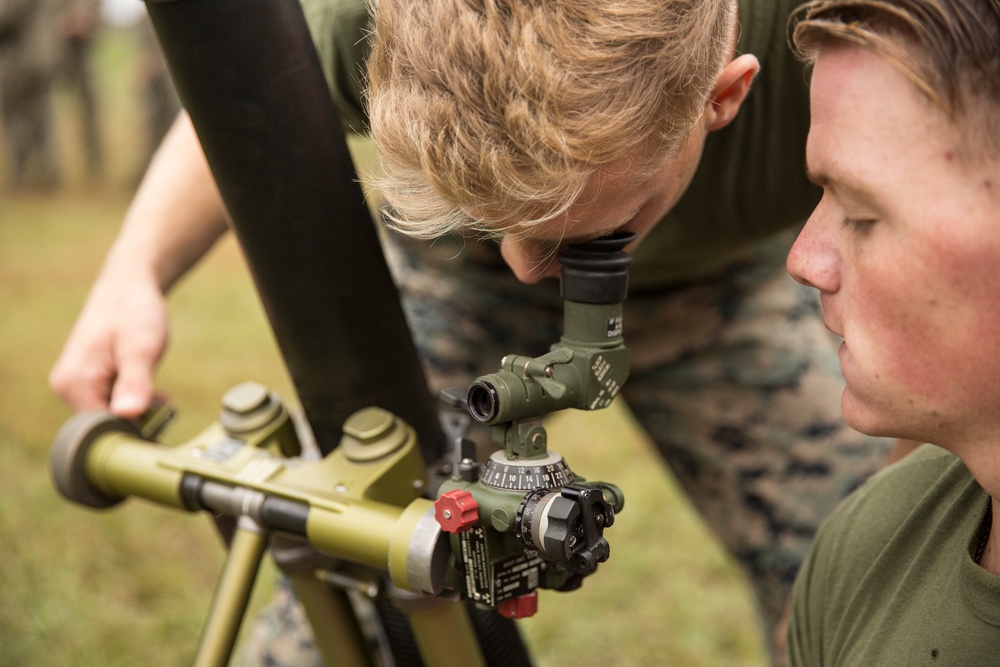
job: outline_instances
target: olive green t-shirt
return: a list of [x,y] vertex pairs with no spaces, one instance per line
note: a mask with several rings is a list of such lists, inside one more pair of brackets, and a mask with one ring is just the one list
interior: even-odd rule
[[[809,123],[807,81],[804,66],[794,58],[787,44],[786,27],[789,14],[798,0],[741,0],[739,53],[752,53],[759,58],[762,68],[737,118],[729,126],[708,136],[701,163],[689,188],[676,207],[659,223],[636,253],[629,284],[634,291],[690,281],[719,271],[751,244],[778,231],[802,224],[818,200],[819,192],[804,176],[805,144]],[[362,98],[363,64],[371,49],[367,37],[368,18],[364,0],[304,0],[304,7],[337,106],[347,129],[361,134],[367,129]]]
[[983,535],[989,496],[957,457],[934,445],[926,445],[873,477],[839,506],[823,526],[794,585],[788,641],[790,667],[923,666],[983,667],[1000,664],[1000,578],[975,564],[974,556]]

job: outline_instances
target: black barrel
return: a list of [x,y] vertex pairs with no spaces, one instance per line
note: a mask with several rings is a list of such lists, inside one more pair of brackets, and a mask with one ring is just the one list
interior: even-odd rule
[[147,9],[183,105],[190,116],[226,206],[302,406],[322,452],[327,453],[338,444],[344,419],[360,407],[376,405],[397,414],[416,428],[426,459],[435,460],[445,447],[431,396],[371,217],[364,200],[333,103],[300,6],[296,0],[147,0]]

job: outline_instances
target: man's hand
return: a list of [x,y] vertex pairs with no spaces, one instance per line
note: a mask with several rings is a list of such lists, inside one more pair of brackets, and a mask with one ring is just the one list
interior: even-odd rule
[[149,407],[154,395],[153,372],[166,347],[168,336],[168,316],[165,298],[154,278],[134,280],[112,275],[102,275],[94,285],[86,303],[49,377],[50,388],[74,410],[109,410],[117,416],[128,419],[137,418]]
[[149,406],[154,396],[153,373],[166,347],[168,336],[168,317],[165,294],[181,275],[190,269],[228,228],[225,210],[189,119],[182,113],[161,145],[125,217],[124,223],[58,360],[50,374],[49,383],[54,392],[75,410],[108,410],[122,418],[138,418]]

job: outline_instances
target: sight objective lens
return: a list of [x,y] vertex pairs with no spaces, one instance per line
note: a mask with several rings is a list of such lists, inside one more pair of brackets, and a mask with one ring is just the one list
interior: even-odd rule
[[499,399],[496,388],[491,384],[485,381],[476,381],[469,387],[467,398],[470,413],[478,422],[488,422],[497,416],[500,408]]

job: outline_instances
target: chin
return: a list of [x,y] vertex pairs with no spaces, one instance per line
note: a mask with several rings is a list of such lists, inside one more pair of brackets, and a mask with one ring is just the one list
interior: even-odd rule
[[869,405],[861,400],[846,387],[842,396],[841,405],[842,413],[846,423],[855,430],[868,435],[880,437],[901,437],[893,429],[892,420],[887,419]]

